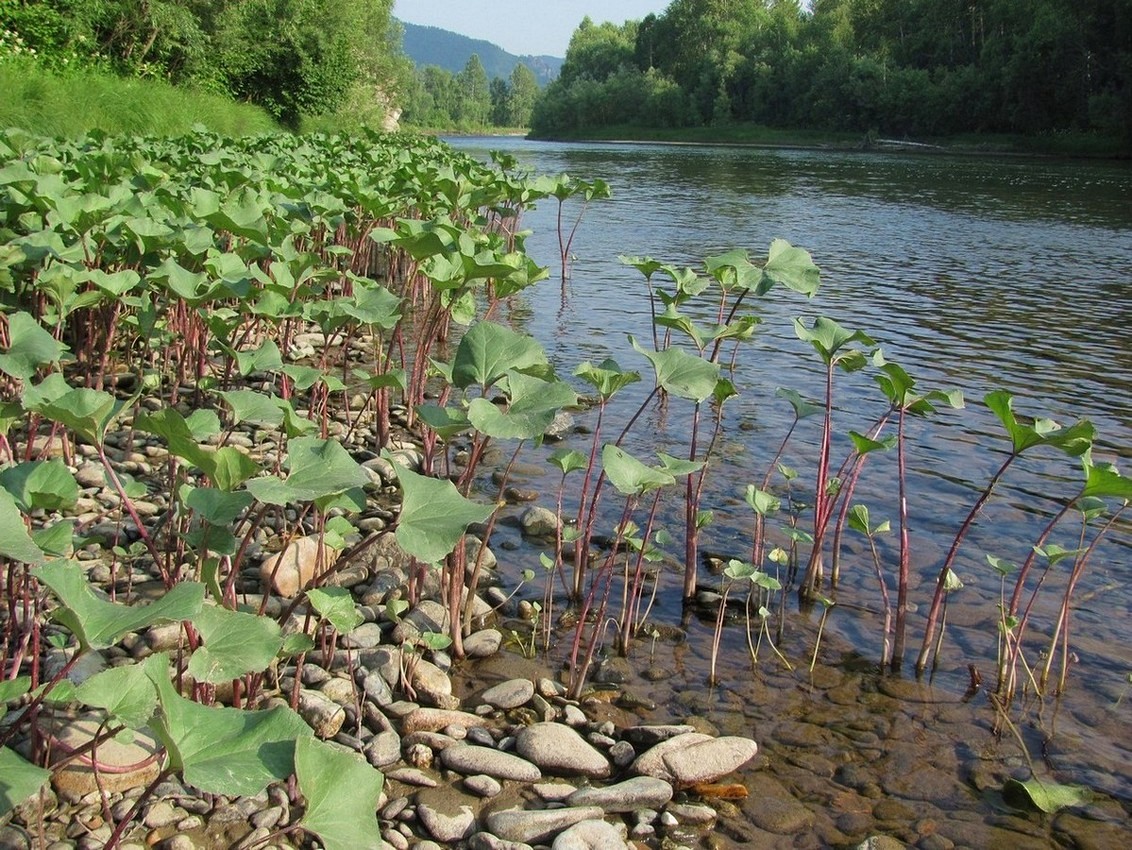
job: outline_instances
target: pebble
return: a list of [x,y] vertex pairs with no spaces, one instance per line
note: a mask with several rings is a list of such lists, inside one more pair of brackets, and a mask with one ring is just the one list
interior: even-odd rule
[[506,710],[516,708],[525,704],[535,695],[535,685],[530,679],[513,679],[498,684],[485,691],[481,696],[482,702],[499,709]]
[[560,809],[537,810],[511,809],[489,813],[487,817],[487,830],[501,838],[528,843],[541,842],[581,821],[601,819],[603,815],[602,809],[595,807],[569,807]]
[[551,773],[596,778],[604,778],[610,776],[610,764],[602,754],[586,741],[573,729],[564,725],[544,722],[525,727],[516,734],[516,749],[519,754],[543,770]]
[[497,750],[465,744],[458,744],[442,750],[441,759],[447,769],[466,775],[484,774],[500,779],[507,779],[528,782],[538,781],[541,777],[541,772],[537,766],[522,758]]
[[626,829],[624,824],[615,825],[599,819],[580,821],[560,833],[553,841],[552,850],[630,850],[626,837]]
[[578,789],[567,798],[566,803],[571,806],[599,806],[605,813],[630,812],[644,808],[658,809],[669,803],[674,793],[670,784],[662,780],[649,777],[636,777],[608,786],[595,786]]

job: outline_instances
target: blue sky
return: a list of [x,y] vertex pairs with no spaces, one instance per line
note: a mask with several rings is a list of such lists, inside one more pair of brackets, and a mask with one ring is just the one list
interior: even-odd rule
[[438,27],[472,37],[488,40],[516,55],[543,55],[564,56],[571,34],[587,14],[596,22],[612,20],[619,24],[628,19],[641,19],[651,12],[660,13],[669,5],[670,0],[550,0],[395,0],[394,15],[405,22]]

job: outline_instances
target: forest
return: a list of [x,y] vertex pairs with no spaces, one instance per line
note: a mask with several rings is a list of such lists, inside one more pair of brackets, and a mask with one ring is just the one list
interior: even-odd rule
[[383,108],[395,100],[400,78],[406,77],[406,61],[400,57],[400,31],[391,17],[392,0],[0,0],[0,56],[28,54],[59,73],[74,67],[94,67],[119,76],[157,79],[261,105],[285,127],[297,128],[301,116],[349,110],[365,114],[373,104]]
[[795,0],[674,0],[662,14],[618,25],[584,20],[573,34],[560,78],[548,87],[533,112],[533,136],[578,135],[603,126],[696,127],[749,123],[771,127],[934,137],[973,133],[1047,134],[1083,131],[1132,141],[1132,0],[813,0],[808,10]]

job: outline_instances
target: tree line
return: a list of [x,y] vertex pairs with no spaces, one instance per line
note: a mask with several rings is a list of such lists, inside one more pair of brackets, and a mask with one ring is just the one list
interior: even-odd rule
[[584,20],[572,37],[560,78],[549,86],[536,105],[532,120],[533,135],[549,136],[603,126],[682,127],[753,123],[773,127],[927,136],[983,132],[1034,134],[1064,131],[1095,131],[1132,141],[1132,0],[814,0],[806,10],[797,0],[674,0],[663,13],[620,25]]
[[387,106],[394,98],[408,63],[400,55],[399,30],[391,16],[393,0],[0,0],[0,48],[34,54],[43,64],[57,68],[96,65],[120,75],[158,78],[260,104],[285,126],[296,127],[302,115],[328,114],[351,105],[360,111]]
[[503,127],[529,127],[532,110],[540,92],[537,76],[524,63],[516,65],[507,79],[496,77],[490,80],[478,54],[473,54],[457,75],[434,64],[417,69],[407,80],[400,97],[405,122],[420,127],[473,129],[490,126]]

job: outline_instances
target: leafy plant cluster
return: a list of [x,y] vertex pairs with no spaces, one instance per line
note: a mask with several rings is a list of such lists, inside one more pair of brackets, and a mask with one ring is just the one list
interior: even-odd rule
[[[631,256],[623,260],[643,276],[653,319],[651,339],[630,339],[640,370],[608,360],[576,366],[576,384],[559,376],[538,341],[500,322],[501,304],[549,274],[525,253],[520,214],[538,201],[557,202],[563,280],[573,230],[567,210],[610,195],[604,182],[522,175],[505,155],[486,167],[438,143],[409,137],[260,137],[232,142],[201,131],[178,139],[89,138],[50,143],[10,131],[2,137],[0,237],[0,463],[0,579],[4,581],[2,699],[13,707],[0,728],[0,798],[13,806],[47,781],[37,717],[63,703],[102,711],[105,736],[148,727],[163,747],[163,768],[204,791],[245,795],[294,774],[308,805],[301,824],[333,848],[376,842],[373,806],[381,775],[315,739],[295,713],[298,689],[269,706],[280,666],[291,670],[358,622],[350,592],[323,585],[363,556],[377,535],[359,536],[356,521],[376,508],[369,477],[358,461],[392,446],[394,405],[399,403],[422,451],[421,472],[393,466],[401,494],[394,539],[410,560],[409,603],[433,577],[449,614],[448,635],[430,638],[460,658],[508,477],[525,447],[538,444],[560,411],[588,406],[594,418],[589,452],[560,448],[548,458],[561,477],[540,615],[548,642],[556,582],[575,608],[569,647],[570,691],[579,694],[611,623],[623,653],[647,630],[662,549],[682,545],[682,595],[690,600],[702,586],[700,538],[714,516],[703,505],[707,477],[718,460],[726,407],[738,394],[735,365],[757,335],[760,300],[773,293],[816,294],[821,275],[806,251],[777,239],[758,263],[741,249],[707,257],[699,270]],[[882,660],[898,667],[905,654],[912,563],[906,504],[906,423],[961,401],[955,393],[923,390],[865,334],[823,317],[794,327],[822,364],[825,393],[815,402],[783,389],[798,422],[820,416],[820,455],[811,481],[781,462],[794,426],[745,496],[752,510],[751,557],[726,565],[719,624],[730,592],[746,589],[748,620],[773,647],[770,621],[791,587],[812,603],[837,582],[844,530],[868,537],[886,612]],[[937,577],[917,669],[925,672],[938,656],[948,597],[958,586],[954,554],[1000,478],[1024,451],[1054,449],[1083,460],[1084,484],[1063,503],[1020,568],[991,562],[1003,574],[998,695],[1004,706],[1027,682],[1043,694],[1056,657],[1067,670],[1072,592],[1101,540],[1112,530],[1132,490],[1126,478],[1091,457],[1092,427],[1019,418],[1005,393],[984,399],[1007,430],[1011,457],[972,509]],[[252,541],[269,527],[283,546],[308,536],[337,553],[275,620],[242,603]],[[101,597],[74,556],[90,528],[65,517],[80,492],[70,468],[78,455],[97,461],[121,511],[107,517],[122,530],[111,556],[111,599]],[[80,659],[159,622],[181,623],[185,651],[108,669],[75,686],[66,679]],[[891,527],[852,498],[865,464],[884,454],[895,458],[900,542],[896,567],[887,569],[874,541]],[[886,411],[838,458],[836,387],[842,374],[868,371],[877,383]],[[1069,568],[1042,671],[1032,671],[1022,644],[1039,596],[1058,565]],[[656,406],[688,417],[687,441],[650,457],[633,456],[627,439]],[[111,444],[147,448],[160,470],[141,481],[107,451]],[[666,492],[681,502],[680,544],[658,521]],[[129,582],[139,569],[162,587],[156,601],[141,605]],[[149,485],[168,501],[159,519],[140,515],[141,488]],[[47,675],[40,659],[54,645],[68,653],[63,669]],[[1075,519],[1073,548],[1055,545],[1053,534]],[[622,407],[623,392],[645,374],[647,391]],[[236,780],[217,762],[220,750],[241,763]],[[508,452],[501,469],[484,474],[500,448]],[[17,734],[30,737],[30,750],[11,747]],[[470,525],[484,545],[464,545]],[[493,479],[500,496],[481,499]],[[382,612],[395,620],[406,602]]]
[[78,65],[103,67],[121,75],[162,79],[260,104],[284,125],[296,127],[301,116],[334,112],[350,100],[369,100],[365,114],[392,101],[392,82],[402,70],[395,46],[399,34],[391,18],[391,0],[328,2],[324,0],[250,0],[243,2],[192,0],[153,0],[143,3],[126,0],[3,0],[0,4],[0,27],[4,32],[0,56],[28,52],[57,71]]
[[1126,2],[1071,4],[1060,0],[1002,1],[973,4],[962,0],[899,2],[848,0],[721,2],[717,0],[673,0],[662,13],[619,25],[584,20],[572,37],[560,79],[548,87],[535,112],[532,132],[544,136],[610,125],[654,127],[724,126],[736,121],[785,128],[929,135],[949,135],[976,132],[1044,133],[1068,130],[1091,130],[1128,141],[1132,136],[1132,103],[1129,84],[1132,7]]
[[[437,143],[409,137],[261,137],[234,142],[201,132],[175,139],[89,137],[77,142],[46,142],[10,130],[3,139],[0,269],[0,378],[4,386],[0,425],[0,575],[4,588],[1,700],[13,707],[0,728],[0,800],[10,809],[47,781],[38,716],[76,703],[103,712],[102,740],[126,729],[150,729],[163,747],[163,768],[205,792],[246,795],[294,774],[308,806],[301,825],[331,847],[378,846],[374,805],[382,777],[364,763],[317,740],[296,713],[297,689],[272,708],[279,665],[294,665],[358,623],[349,591],[322,586],[332,571],[324,569],[277,621],[241,604],[240,577],[258,530],[270,525],[283,545],[308,535],[340,553],[334,569],[344,569],[366,549],[348,518],[372,508],[369,478],[351,452],[373,454],[389,443],[391,398],[422,401],[433,355],[452,321],[470,322],[480,297],[490,305],[545,275],[523,252],[518,213],[540,195],[524,178],[479,164]],[[452,485],[401,470],[402,504],[396,539],[423,567],[446,560],[470,521],[483,521],[495,509],[457,496]],[[163,622],[182,623],[185,652],[105,670],[74,686],[66,677],[84,657],[120,643],[124,636]],[[69,517],[80,493],[71,466],[79,456],[94,458],[121,509],[78,524]],[[103,518],[114,526],[109,599],[89,581],[74,553]],[[133,479],[107,449],[112,445],[155,448],[161,460],[147,479]],[[132,587],[139,570],[164,588],[157,600],[143,606]],[[167,499],[168,509],[155,521],[138,513],[148,486]],[[69,660],[49,675],[40,662],[50,647],[61,647]],[[299,336],[314,327],[321,335],[317,351]],[[354,417],[344,429],[332,413],[352,409]],[[284,632],[296,612],[306,628]],[[11,748],[21,736],[30,736],[30,749]],[[457,375],[474,368],[456,360]]]

